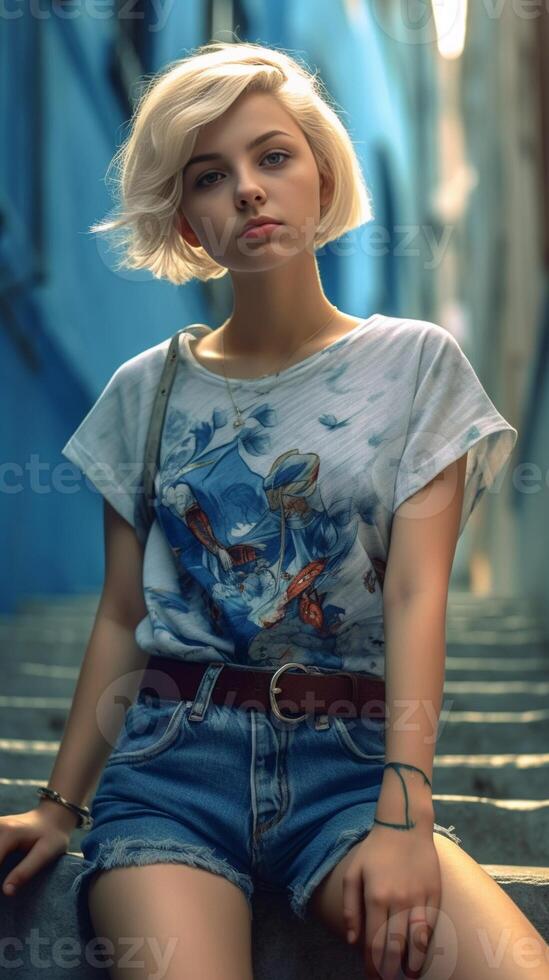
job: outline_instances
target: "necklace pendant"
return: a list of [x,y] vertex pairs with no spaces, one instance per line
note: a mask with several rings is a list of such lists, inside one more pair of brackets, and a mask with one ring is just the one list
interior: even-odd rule
[[233,422],[233,427],[236,428],[240,427],[244,425],[244,421],[239,415]]

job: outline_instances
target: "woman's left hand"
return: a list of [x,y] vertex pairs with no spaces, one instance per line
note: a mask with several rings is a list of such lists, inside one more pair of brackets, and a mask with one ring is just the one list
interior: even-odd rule
[[[354,932],[354,943],[364,933],[365,968],[367,977],[394,980],[407,965],[404,955],[408,948],[408,967],[416,973],[423,966],[440,908],[441,880],[439,861],[433,838],[432,827],[415,827],[407,832],[375,825],[357,850],[343,878],[343,906],[347,932]],[[414,924],[415,920],[424,920],[428,925]]]

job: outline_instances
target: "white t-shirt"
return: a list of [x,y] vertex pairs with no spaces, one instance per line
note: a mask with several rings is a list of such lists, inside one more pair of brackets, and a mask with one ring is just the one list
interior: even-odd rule
[[[135,628],[136,643],[147,652],[196,661],[217,661],[271,669],[289,661],[315,665],[322,670],[348,670],[384,676],[383,583],[393,515],[401,503],[468,450],[465,490],[459,534],[477,503],[507,461],[519,435],[494,406],[456,340],[443,327],[427,321],[376,314],[359,322],[344,338],[272,376],[231,381],[235,401],[246,423],[235,429],[233,406],[223,377],[202,366],[189,349],[190,327],[180,336],[180,357],[166,412],[156,484],[155,518],[144,549],[143,587],[148,614]],[[170,337],[121,364],[62,451],[132,526],[150,413],[169,344]]]

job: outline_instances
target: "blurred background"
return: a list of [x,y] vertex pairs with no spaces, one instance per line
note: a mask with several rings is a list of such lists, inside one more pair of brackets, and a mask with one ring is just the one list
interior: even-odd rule
[[[376,313],[435,321],[454,334],[497,408],[520,434],[509,463],[480,501],[458,542],[450,590],[443,731],[436,746],[434,796],[437,822],[456,828],[466,850],[496,877],[549,939],[549,507],[549,2],[543,0],[117,0],[0,0],[1,143],[0,150],[0,489],[0,672],[0,813],[13,813],[36,805],[35,787],[45,783],[58,747],[99,596],[103,574],[102,498],[60,451],[120,364],[193,322],[219,326],[232,310],[230,277],[177,287],[147,275],[113,270],[116,258],[106,238],[87,231],[114,207],[105,172],[123,138],[144,79],[209,40],[246,40],[283,48],[318,72],[339,107],[357,150],[373,200],[376,219],[316,253],[328,300],[361,319]],[[289,921],[279,962],[298,963],[311,952],[297,933],[286,956]],[[63,900],[59,876],[43,895]],[[62,904],[66,933],[75,912]],[[329,975],[352,975],[338,964]],[[298,976],[310,976],[312,957]]]
[[452,586],[481,595],[492,593],[537,597],[542,609],[549,608],[548,508],[549,364],[548,265],[549,5],[500,0],[416,2],[360,0],[111,0],[3,0],[0,18],[2,147],[1,152],[0,318],[2,542],[0,611],[11,613],[23,597],[88,593],[99,589],[103,570],[101,495],[59,452],[115,370],[126,359],[159,342],[192,321],[218,326],[231,310],[231,277],[177,287],[146,274],[114,271],[115,257],[106,238],[87,231],[114,206],[105,171],[126,130],[143,78],[209,40],[250,40],[287,49],[317,70],[343,112],[373,196],[376,219],[317,252],[324,287],[330,301],[360,318],[375,312],[432,320],[454,333],[499,411],[520,431],[511,462],[477,508],[460,539],[453,570]]

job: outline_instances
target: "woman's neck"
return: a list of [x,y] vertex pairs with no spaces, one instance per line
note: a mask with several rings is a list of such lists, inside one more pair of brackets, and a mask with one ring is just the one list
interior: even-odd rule
[[[233,377],[252,378],[276,372],[283,366],[288,367],[326,347],[347,334],[357,326],[360,318],[338,311],[334,320],[307,343],[299,344],[299,340],[292,336],[291,345],[286,349],[280,349],[280,353],[255,349],[238,353],[231,351],[225,334],[225,369],[228,375]],[[199,362],[210,371],[223,375],[223,348],[221,332],[223,326],[200,338],[188,338],[192,353]],[[311,331],[312,334],[321,324],[317,324]],[[294,353],[288,358],[291,349]]]
[[232,313],[219,329],[224,335],[226,357],[240,357],[279,360],[324,325],[329,329],[333,326],[329,321],[340,313],[324,294],[315,256],[304,251],[280,267],[250,272],[232,271],[233,301]]

